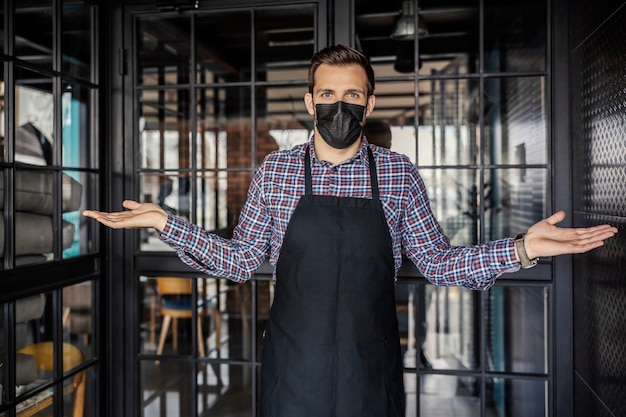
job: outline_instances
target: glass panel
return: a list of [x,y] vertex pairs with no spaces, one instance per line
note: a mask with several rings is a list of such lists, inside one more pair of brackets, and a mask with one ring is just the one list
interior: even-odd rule
[[504,372],[546,373],[548,365],[547,346],[548,320],[547,316],[548,302],[548,289],[544,287],[523,287],[501,286],[496,285],[487,294],[486,299],[487,353],[487,362],[489,370]]
[[433,80],[419,82],[421,123],[418,143],[419,165],[446,165],[473,164],[477,163],[478,151],[477,131],[478,121],[478,80]]
[[62,291],[62,305],[63,311],[62,315],[63,337],[64,342],[69,343],[80,349],[83,358],[93,358],[93,318],[95,314],[93,302],[93,281],[86,281],[70,286],[64,287]]
[[544,77],[514,77],[512,78],[491,78],[486,81],[485,88],[485,105],[484,124],[485,162],[492,164],[511,164],[515,165],[534,164],[547,164],[548,152],[546,102],[546,81]]
[[513,236],[521,231],[527,230],[530,226],[546,217],[548,208],[547,197],[547,189],[548,173],[547,169],[530,168],[526,169],[495,169],[486,172],[486,193],[484,203],[486,240],[498,239],[507,236]]
[[5,53],[4,46],[5,34],[4,15],[4,8],[5,2],[4,0],[0,0],[0,53]]
[[98,50],[92,46],[92,7],[86,1],[76,0],[64,0],[63,10],[62,33],[62,70],[65,74],[84,79],[91,80],[92,62],[92,50]]
[[[193,285],[197,285],[197,317],[199,321],[196,331],[200,341],[197,347],[200,357],[220,357],[222,340],[229,340],[229,331],[228,324],[223,319],[222,309],[225,302],[226,288],[223,281],[215,279],[196,279],[176,277],[160,277],[154,278],[140,277],[140,296],[142,340],[142,352],[147,354],[168,355],[190,355],[193,349],[192,336],[192,313]],[[217,348],[220,341],[220,349]]]
[[453,244],[465,245],[478,243],[479,237],[479,197],[478,190],[479,172],[475,170],[435,169],[421,169],[420,173],[425,183],[432,211]]
[[[375,69],[377,76],[395,76],[415,72],[415,33],[419,40],[419,57],[417,63],[420,75],[429,75],[434,73],[461,74],[478,72],[479,38],[479,1],[472,0],[457,4],[453,7],[429,6],[424,3],[419,9],[415,9],[415,3],[410,1],[396,2],[364,1],[356,2],[356,14],[355,18],[357,39],[363,51],[372,57],[376,64]],[[416,11],[417,13],[417,31],[416,28]]]
[[[82,210],[86,209],[86,186],[90,185],[87,180],[88,174],[76,171],[64,171],[62,175],[62,216],[64,227],[66,223],[73,225],[73,234],[71,237],[71,243],[67,247],[64,240],[64,245],[63,258],[77,256],[88,252],[87,237],[85,232],[87,220],[81,215]],[[71,236],[63,236],[69,240]]]
[[94,100],[94,91],[75,84],[68,84],[64,85],[64,91],[62,95],[62,156],[63,166],[67,167],[98,168],[98,164],[97,151],[98,147],[96,130],[91,117],[92,111],[92,104]]
[[5,154],[6,145],[5,122],[5,99],[4,101],[5,93],[4,72],[4,61],[0,65],[2,72],[0,75],[0,162],[4,162],[7,160],[7,156]]
[[[450,375],[422,375],[420,382],[420,413],[415,413],[415,404],[408,403],[406,417],[418,415],[425,416],[450,417],[477,417],[481,416],[481,390],[480,379],[473,377],[465,377]],[[508,414],[494,414],[488,413],[487,416],[508,416]]]
[[152,90],[141,92],[140,107],[141,116],[140,135],[140,152],[141,164],[142,168],[161,169],[182,169],[190,167],[190,142],[189,107],[188,103],[189,97],[189,90]]
[[[253,132],[251,128],[251,93],[248,87],[217,87],[215,88],[203,88],[198,90],[198,102],[196,109],[199,124],[198,131],[204,134],[205,139],[213,137],[217,138],[216,161],[219,168],[225,159],[227,168],[251,168],[251,160]],[[224,154],[222,141],[226,141],[226,149]]]
[[247,198],[247,194],[252,178],[252,174],[249,172],[233,172],[229,171],[227,174],[227,181],[228,187],[227,196],[228,218],[228,227],[234,227],[238,222],[238,217]]
[[482,322],[480,312],[480,292],[460,287],[439,287],[427,284],[424,290],[424,299],[426,336],[423,345],[423,351],[433,368],[440,369],[478,370],[480,366],[480,338]]
[[15,123],[16,127],[15,140],[15,161],[35,165],[51,165],[53,161],[53,154],[52,150],[54,119],[54,102],[52,92],[52,78],[24,69],[16,68],[15,103]]
[[53,369],[54,348],[51,341],[53,333],[52,328],[51,294],[41,294],[20,299],[15,302],[15,310],[16,386],[16,392],[18,396],[29,392],[52,379]]
[[[20,265],[47,261],[53,259],[55,243],[55,229],[53,221],[53,216],[55,208],[55,202],[58,191],[55,186],[55,178],[58,174],[53,171],[20,169],[15,171],[15,192],[14,196],[15,212],[14,222],[15,232],[15,241],[14,252],[16,265]],[[65,221],[61,231],[63,248],[69,248],[72,244],[75,230],[74,225]]]
[[65,380],[64,387],[63,407],[65,411],[62,415],[67,416],[74,416],[91,417],[96,415],[95,405],[98,403],[94,400],[97,394],[94,385],[91,381],[96,381],[96,376],[95,367],[92,366]]
[[158,205],[167,211],[187,219],[190,219],[191,199],[191,181],[188,174],[182,174],[174,172],[164,172],[160,173],[147,173],[141,174],[141,181],[140,194],[144,202],[152,202]]
[[[256,60],[257,80],[278,79],[277,74],[271,74],[275,68],[284,70],[288,68],[302,69],[307,68],[311,57],[315,51],[315,33],[314,29],[315,23],[314,13],[315,9],[312,5],[290,5],[285,8],[275,8],[258,10],[256,14],[255,30],[256,34]],[[303,91],[299,96],[304,96]]]
[[[198,391],[198,416],[211,417],[238,416],[253,416],[252,380],[256,368],[249,366],[221,364],[200,364],[197,375]],[[175,415],[192,415],[180,413]]]
[[549,403],[546,398],[548,386],[547,381],[505,379],[501,378],[490,378],[486,380],[486,415],[494,415],[512,417],[543,416],[549,416],[547,407]]
[[[291,149],[294,145],[306,142],[309,138],[309,133],[313,128],[313,117],[309,115],[304,104],[304,96],[308,88],[304,85],[262,87],[257,89],[257,96],[258,104],[257,108],[258,126],[257,144],[258,164],[270,151],[281,149]],[[302,78],[306,79],[305,73]]]
[[192,398],[194,378],[193,363],[182,361],[161,361],[157,363],[153,361],[140,361],[141,380],[142,416],[146,417],[159,416],[192,416],[197,415],[192,408]]
[[201,15],[197,16],[196,25],[196,79],[199,84],[244,81],[251,81],[251,13],[246,11],[242,12],[235,12],[223,12]]
[[377,82],[375,91],[376,101],[375,109],[368,120],[375,120],[373,119],[385,120],[393,126],[413,126],[415,119],[415,103],[414,81],[404,81],[402,82]]
[[232,232],[228,226],[227,191],[228,190],[227,175],[225,172],[199,172],[197,181],[198,190],[198,194],[196,223],[206,230],[213,230],[218,234],[224,236],[230,236]]
[[252,351],[256,348],[255,341],[251,339],[253,322],[252,311],[252,281],[241,284],[225,280],[220,290],[225,296],[225,303],[222,303],[222,342],[220,352],[221,358],[248,360],[252,359]]
[[[144,85],[185,84],[189,82],[190,77],[191,35],[191,17],[174,17],[172,18],[144,18],[138,21],[138,44],[137,48],[138,84]],[[215,34],[212,28],[208,33]]]
[[396,284],[395,291],[396,308],[401,346],[404,358],[404,367],[413,369],[418,366],[431,369],[432,365],[424,352],[427,334],[426,310],[430,307],[430,297],[426,299],[425,286],[410,282],[404,282],[400,279]]
[[[15,10],[12,27],[15,33],[14,37],[15,47],[14,53],[16,57],[35,65],[38,65],[47,69],[52,69],[53,61],[53,45],[54,33],[52,0],[31,0],[18,2],[14,4]],[[37,31],[32,29],[37,27]]]
[[546,0],[528,0],[516,2],[504,2],[500,0],[485,0],[485,72],[546,71],[547,18],[548,8]]

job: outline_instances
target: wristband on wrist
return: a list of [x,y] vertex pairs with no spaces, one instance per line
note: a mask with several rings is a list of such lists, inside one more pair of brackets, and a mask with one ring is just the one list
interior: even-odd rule
[[522,267],[525,268],[531,268],[537,265],[538,258],[530,259],[527,254],[524,243],[525,233],[520,233],[515,238],[515,249]]

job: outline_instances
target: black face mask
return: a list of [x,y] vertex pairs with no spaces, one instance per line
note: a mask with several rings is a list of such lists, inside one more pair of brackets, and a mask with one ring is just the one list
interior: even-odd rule
[[316,104],[316,123],[318,131],[326,143],[332,147],[338,149],[345,149],[359,139],[362,131],[362,123],[365,110],[364,106],[339,101],[332,104]]

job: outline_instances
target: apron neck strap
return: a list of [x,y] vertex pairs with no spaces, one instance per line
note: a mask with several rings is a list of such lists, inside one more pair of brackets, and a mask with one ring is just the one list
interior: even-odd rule
[[[368,154],[370,175],[370,179],[372,187],[372,200],[380,200],[377,175],[377,173],[373,153],[369,145],[367,148]],[[310,150],[308,145],[305,151],[305,158],[304,162],[305,168],[305,195],[312,195],[312,178],[311,171]]]

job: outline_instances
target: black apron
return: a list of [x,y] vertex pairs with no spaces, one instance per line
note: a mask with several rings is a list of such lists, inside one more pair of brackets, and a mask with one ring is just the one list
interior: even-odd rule
[[376,170],[372,151],[368,148],[373,199],[312,195],[310,156],[307,147],[305,159],[305,193],[301,198],[288,225],[277,264],[275,296],[264,340],[261,388],[261,417],[404,417],[405,413],[402,361],[394,296],[394,263],[391,240],[379,196]]

